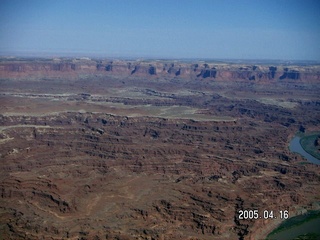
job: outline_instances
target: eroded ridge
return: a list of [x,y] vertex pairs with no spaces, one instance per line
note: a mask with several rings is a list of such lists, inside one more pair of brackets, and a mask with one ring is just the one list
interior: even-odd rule
[[[222,65],[214,70],[212,64],[197,66],[190,63],[145,62],[137,63],[88,60],[24,60],[7,61],[0,64],[1,77],[0,82],[0,231],[4,239],[254,239],[264,238],[282,219],[239,219],[239,210],[280,211],[287,210],[292,216],[310,209],[319,209],[320,166],[309,163],[299,155],[289,151],[288,144],[297,131],[313,132],[319,129],[320,119],[318,74],[315,66],[299,67],[299,74],[287,69],[287,76],[282,78],[284,67],[254,66]],[[265,71],[261,78],[247,79],[249,71]],[[187,74],[191,67],[197,70]]]
[[[319,176],[318,169],[308,165],[302,166],[295,164],[297,156],[287,151],[283,153],[282,146],[286,145],[287,138],[278,138],[287,134],[287,128],[275,129],[265,128],[261,125],[251,126],[246,122],[200,122],[181,120],[171,120],[147,117],[133,118],[91,113],[67,113],[54,116],[24,118],[17,116],[0,118],[4,126],[10,123],[0,134],[10,140],[1,143],[1,198],[3,229],[9,236],[35,238],[42,236],[60,238],[74,238],[99,236],[144,237],[149,236],[181,239],[191,236],[201,239],[223,238],[227,239],[254,234],[260,227],[270,223],[261,220],[249,221],[237,220],[237,212],[239,208],[284,209],[295,212],[297,206],[308,205],[317,199]],[[278,139],[277,145],[267,139]]]

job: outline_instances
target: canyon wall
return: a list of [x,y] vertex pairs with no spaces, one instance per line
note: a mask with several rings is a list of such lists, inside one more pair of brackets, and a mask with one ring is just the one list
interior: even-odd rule
[[70,76],[78,77],[79,74],[87,73],[113,75],[128,77],[147,77],[162,78],[203,79],[222,80],[227,81],[242,80],[259,82],[282,81],[293,80],[303,82],[315,82],[320,80],[320,66],[310,66],[259,65],[237,64],[208,63],[200,62],[193,63],[161,61],[123,61],[118,60],[114,61],[102,60],[60,59],[25,60],[10,60],[6,59],[0,62],[0,78],[4,78],[13,77],[17,78],[40,75],[44,74],[49,77]]

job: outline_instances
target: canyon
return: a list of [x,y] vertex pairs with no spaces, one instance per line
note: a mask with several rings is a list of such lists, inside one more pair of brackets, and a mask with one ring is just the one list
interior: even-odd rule
[[110,60],[82,58],[76,59],[61,58],[51,59],[32,59],[31,62],[28,58],[16,59],[10,59],[7,61],[5,60],[0,62],[0,77],[23,77],[45,74],[62,76],[64,75],[77,76],[77,73],[107,73],[123,77],[134,76],[144,77],[179,78],[188,79],[188,80],[209,78],[219,80],[229,81],[236,80],[247,80],[260,82],[274,80],[302,80],[305,82],[317,82],[320,80],[319,73],[320,69],[318,64],[308,65],[278,65],[280,66],[262,64],[258,65],[241,63],[235,64],[230,64],[223,62],[209,62],[201,61],[194,63],[189,61],[151,60],[136,60],[132,61],[126,60]]
[[288,210],[290,217],[306,211],[320,209],[320,166],[310,163],[298,154],[289,151],[289,143],[298,131],[308,132],[319,131],[320,123],[320,66],[316,64],[264,64],[193,61],[153,60],[120,60],[60,58],[51,59],[33,58],[2,58],[0,62],[0,233],[0,239],[241,239],[262,239],[283,220],[279,219],[239,219],[239,210],[279,211]]

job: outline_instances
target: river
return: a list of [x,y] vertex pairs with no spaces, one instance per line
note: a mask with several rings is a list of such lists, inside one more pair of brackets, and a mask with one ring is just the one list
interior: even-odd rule
[[[301,235],[309,233],[314,233],[318,234],[319,237],[320,235],[320,217],[316,218],[308,221],[306,221],[299,225],[296,225],[290,228],[285,229],[277,233],[270,235],[269,235],[267,239],[278,240],[276,239],[286,240],[286,239],[290,240],[296,238]],[[320,165],[320,160],[314,157],[305,151],[302,147],[300,143],[300,137],[296,136],[291,140],[289,147],[290,151],[298,153],[308,160],[310,162],[315,164]],[[291,220],[289,219],[284,222],[284,223]],[[303,217],[301,216],[303,215],[299,216],[297,217]]]
[[314,157],[305,151],[302,147],[300,143],[300,137],[296,136],[291,140],[289,148],[290,150],[290,151],[298,153],[308,160],[310,162],[315,164],[320,165],[320,160]]
[[[270,240],[291,240],[296,238],[299,236],[306,234],[310,234],[312,233],[314,238],[300,238],[303,239],[319,239],[320,235],[320,227],[319,229],[320,223],[320,217],[317,217],[317,218],[306,221],[301,220],[303,222],[299,225],[295,225],[289,228],[287,228],[274,234],[269,235],[267,239]],[[298,216],[299,218],[304,217],[302,216]],[[290,219],[289,219],[285,221],[290,221]]]

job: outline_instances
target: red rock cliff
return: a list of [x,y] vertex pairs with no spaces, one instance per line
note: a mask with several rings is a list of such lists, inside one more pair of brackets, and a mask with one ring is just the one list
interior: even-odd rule
[[50,77],[67,75],[75,77],[82,73],[103,74],[110,75],[140,77],[154,77],[192,79],[232,80],[259,81],[264,82],[294,80],[306,82],[316,82],[320,80],[320,66],[316,65],[311,66],[274,66],[262,65],[228,64],[211,63],[209,64],[201,62],[197,63],[171,62],[165,61],[117,61],[95,60],[79,60],[73,59],[55,60],[47,59],[39,60],[32,60],[23,61],[13,60],[3,60],[0,64],[0,78],[18,78],[39,75],[44,75]]

